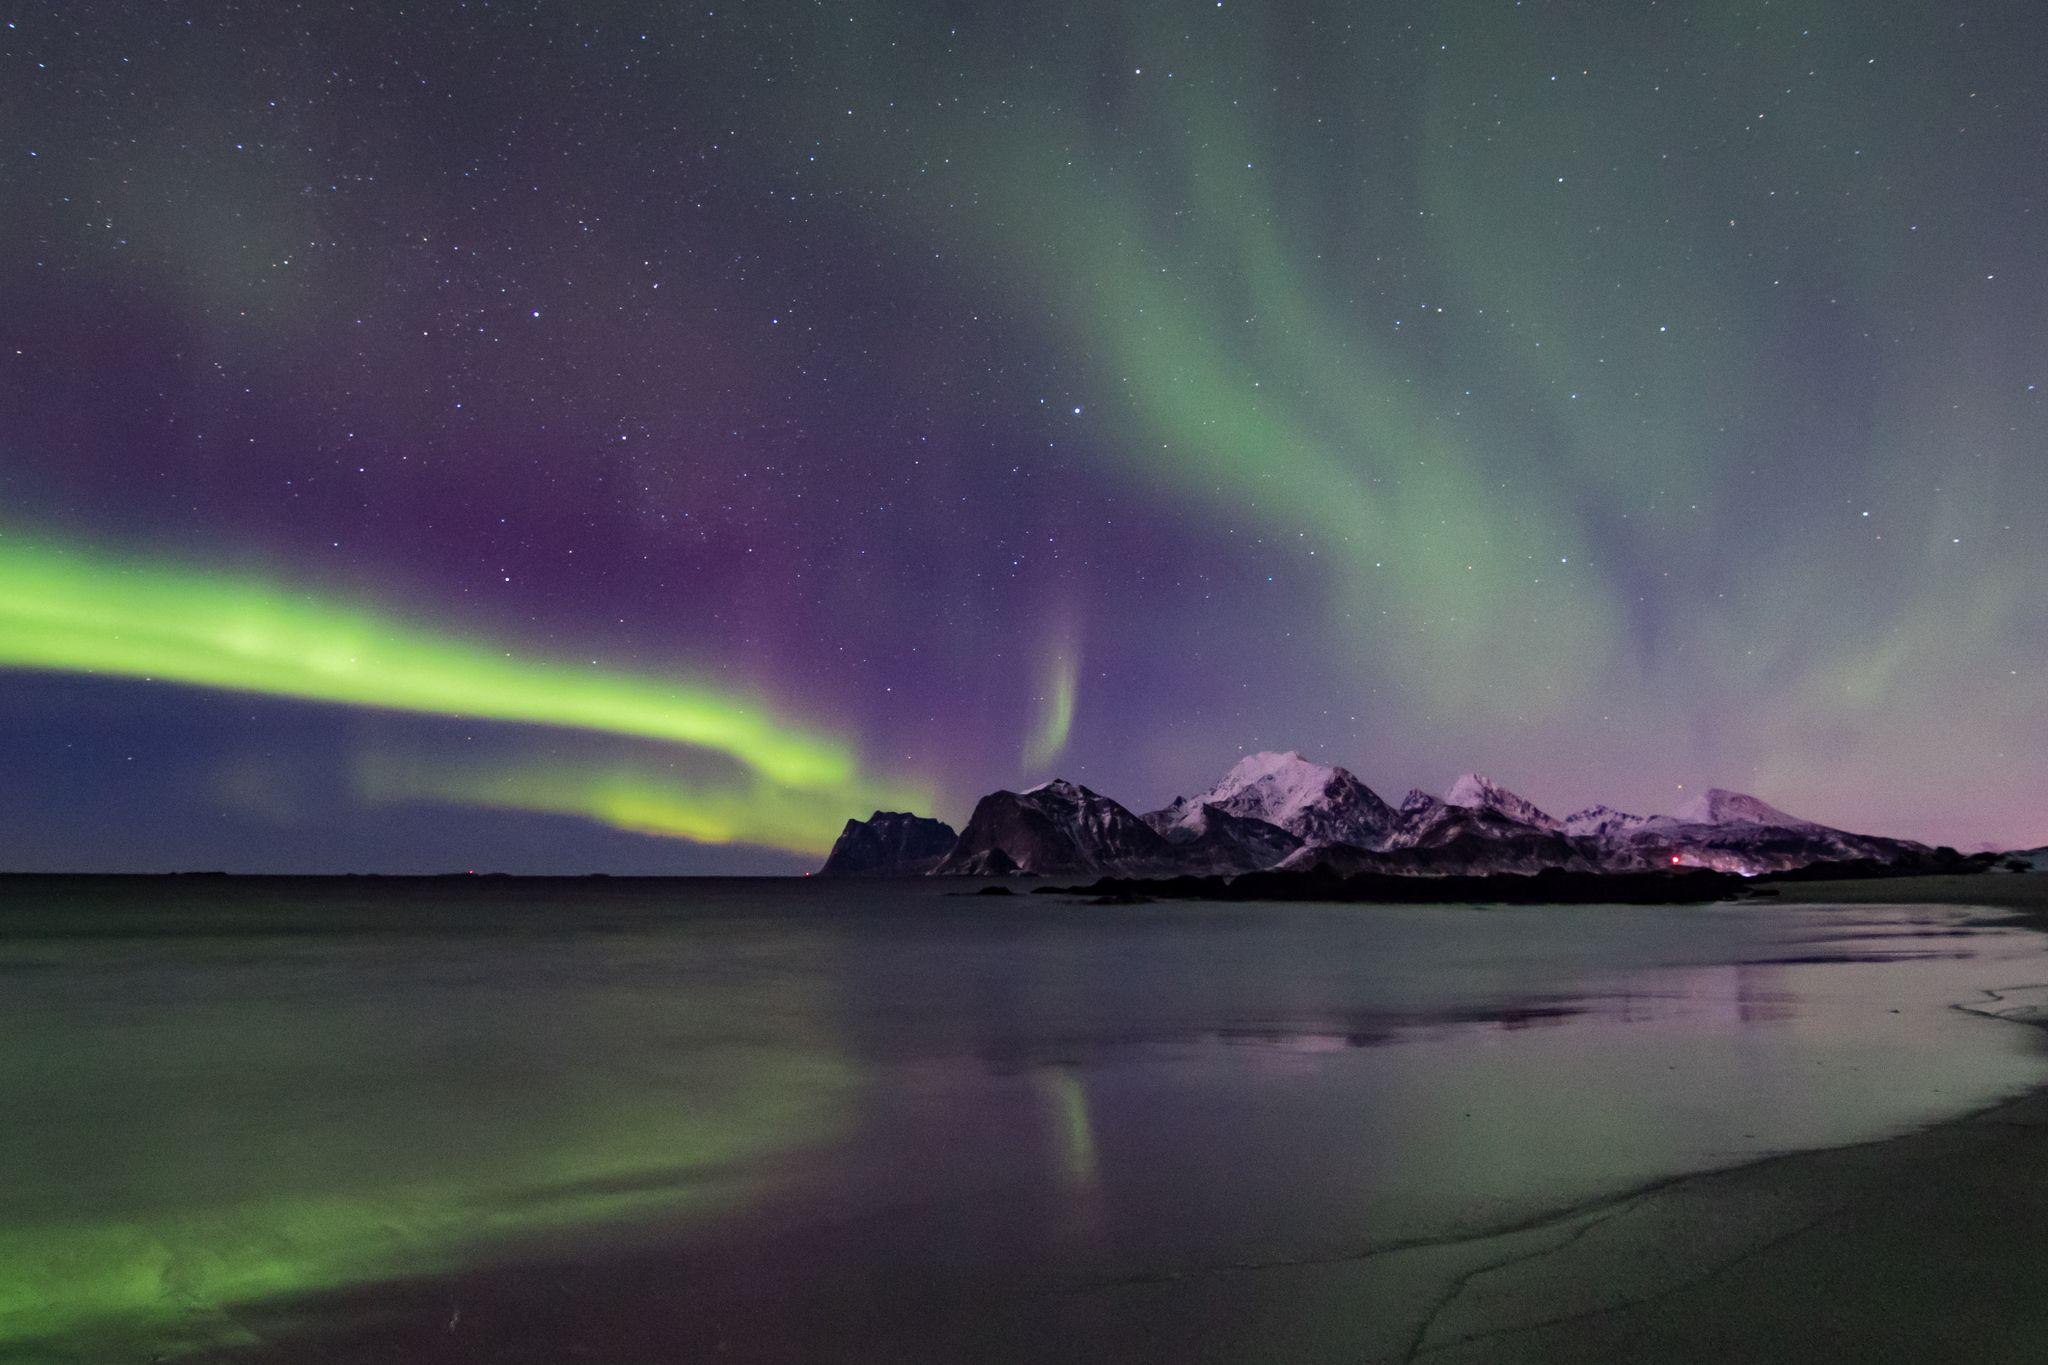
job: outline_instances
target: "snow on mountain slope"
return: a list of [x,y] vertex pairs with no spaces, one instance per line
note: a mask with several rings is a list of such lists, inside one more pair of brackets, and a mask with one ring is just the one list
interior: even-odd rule
[[1240,760],[1212,790],[1192,798],[1181,798],[1146,819],[1158,829],[1194,818],[1203,806],[1213,806],[1229,814],[1265,821],[1306,842],[1350,843],[1368,847],[1381,843],[1395,824],[1395,815],[1382,799],[1348,770],[1310,762],[1298,753],[1261,752]]
[[1623,812],[1602,804],[1597,804],[1567,816],[1563,823],[1564,832],[1574,837],[1603,837],[1638,829],[1652,823],[1653,817]]
[[1524,824],[1550,832],[1559,832],[1563,829],[1562,823],[1532,803],[1480,774],[1467,772],[1457,779],[1444,798],[1446,804],[1460,807],[1491,810]]
[[1826,827],[1791,815],[1755,797],[1721,788],[1711,788],[1678,807],[1668,819],[1677,823],[1715,825],[1759,825],[1785,829],[1813,829]]
[[[1412,790],[1396,812],[1350,772],[1290,753],[1265,752],[1244,758],[1210,791],[1140,816],[1090,789],[1059,779],[1022,792],[1000,791],[983,798],[936,871],[984,875],[1010,873],[1146,876],[1316,867],[1414,874],[1533,872],[1543,869],[1634,871],[1678,867],[1707,867],[1750,874],[1842,861],[1916,866],[1935,852],[1913,842],[1854,834],[1795,817],[1757,798],[1718,788],[1705,791],[1669,815],[1641,816],[1595,804],[1561,821],[1477,773],[1460,777],[1444,800]],[[830,871],[908,871],[944,842],[944,825],[880,812],[868,822],[850,822]]]
[[1272,867],[1301,847],[1301,841],[1285,830],[1255,817],[1234,815],[1212,804],[1201,804],[1189,812],[1170,809],[1139,817],[1167,838],[1176,860],[1192,873],[1229,873],[1260,870]]

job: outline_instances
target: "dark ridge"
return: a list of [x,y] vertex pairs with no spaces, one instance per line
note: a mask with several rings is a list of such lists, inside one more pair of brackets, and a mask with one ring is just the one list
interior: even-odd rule
[[1922,853],[1913,853],[1889,860],[1869,858],[1813,862],[1796,868],[1765,874],[1754,879],[1759,882],[1783,882],[1851,880],[1930,875],[1973,875],[1991,871],[2005,855],[1994,853],[1963,855],[1953,848],[1944,846]]
[[867,821],[849,819],[820,870],[820,875],[843,877],[879,877],[928,874],[953,847],[957,833],[946,823],[908,813],[877,811]]
[[1036,888],[1036,893],[1095,897],[1107,903],[1134,903],[1136,898],[1225,901],[1292,901],[1356,903],[1672,904],[1708,902],[1739,897],[1755,879],[1707,870],[1627,873],[1589,873],[1550,868],[1536,873],[1425,877],[1367,872],[1345,875],[1321,867],[1305,872],[1257,872],[1234,877],[1186,876],[1159,879],[1103,878],[1085,886]]

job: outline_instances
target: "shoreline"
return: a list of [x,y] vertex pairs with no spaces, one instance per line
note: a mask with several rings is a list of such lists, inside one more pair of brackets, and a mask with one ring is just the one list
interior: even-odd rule
[[[1088,1350],[1082,1319],[1061,1333],[1060,1299],[1117,1296],[1118,1340],[1147,1343],[1135,1361],[1241,1359],[1203,1352],[1204,1328],[1250,1314],[1268,1331],[1259,1361],[1502,1362],[1780,1361],[1794,1359],[2037,1361],[2048,1338],[2048,1250],[2038,1232],[2048,1221],[2048,1077],[2020,1092],[1914,1128],[1835,1146],[1799,1148],[1665,1177],[1488,1231],[1266,1262],[1183,1266],[1128,1280],[1072,1284],[1036,1297],[1052,1324],[1019,1316],[1010,1324],[1072,1352]],[[2048,934],[2048,879],[1989,905],[1939,893],[1957,879],[1939,878],[1892,897],[1866,893],[1856,904],[1922,904],[1986,912],[1985,925],[2015,924]],[[1953,1004],[1948,1007],[2034,1030],[2035,1047],[2048,1054],[2048,1010],[2028,1018]],[[1799,903],[1845,902],[1818,883]],[[2048,961],[2038,982],[1998,989],[2048,991]]]
[[2048,926],[2048,873],[1989,872],[1959,876],[1943,875],[1825,881],[1775,883],[1780,893],[1771,899],[1787,904],[1938,904],[2003,911],[2017,911]]
[[[1457,1228],[1417,1241],[1298,1244],[1299,1253],[1262,1260],[1255,1242],[1237,1259],[1162,1264],[1127,1278],[1089,1278],[1080,1260],[1010,1283],[918,1283],[918,1248],[889,1257],[862,1246],[861,1218],[820,1226],[816,1250],[861,1255],[856,1282],[892,1285],[909,1303],[843,1315],[856,1297],[796,1306],[764,1336],[743,1329],[728,1359],[768,1362],[1101,1359],[1160,1362],[1781,1360],[1799,1353],[1891,1359],[2038,1359],[2048,1323],[2037,1289],[2048,1276],[2048,1251],[2031,1250],[2048,1215],[2048,1081],[2021,1072],[2003,1097],[1958,1113],[1834,1146],[1777,1150],[1606,1190],[1492,1228]],[[615,1365],[662,1362],[728,1351],[719,1323],[758,1325],[764,1306],[755,1278],[783,1263],[774,1256],[708,1255],[697,1246],[485,1265],[264,1302],[233,1312],[243,1337],[164,1357],[226,1365],[286,1359],[321,1365],[390,1357],[432,1362],[539,1359],[539,1346],[597,1345]],[[1822,906],[1938,905],[1977,925],[2048,930],[2048,876],[1980,876],[1800,884],[1781,898],[1734,903],[1747,912]],[[1996,1015],[1998,992],[2024,988],[1990,976],[1988,998],[1924,993],[1923,1010],[1951,1009],[2048,1031],[2048,1012]],[[2011,975],[2048,981],[2048,970],[2019,939]],[[1607,1104],[1627,1104],[1627,1094],[1595,1089]],[[2048,1052],[2039,1031],[2021,1051]]]
[[[1105,1360],[1162,1365],[1298,1365],[1302,1362],[1721,1362],[1801,1359],[2035,1361],[2048,1334],[2048,1250],[2037,1234],[2048,1214],[2048,1079],[2023,1092],[1911,1130],[1831,1147],[1784,1151],[1604,1194],[1500,1229],[1257,1261],[1183,1263],[1114,1279],[1051,1278],[984,1297],[869,1273],[898,1284],[904,1302],[829,1321],[813,1306],[747,1346],[725,1341],[718,1322],[747,1322],[762,1305],[745,1287],[746,1268],[666,1252],[610,1263],[492,1267],[285,1307],[279,1334],[250,1345],[171,1357],[211,1365],[250,1365],[282,1359],[325,1365],[398,1357],[432,1365],[481,1360],[535,1360],[534,1342],[589,1342],[595,1358],[632,1365],[714,1356],[766,1365],[781,1361],[887,1362]],[[534,1306],[571,1285],[589,1302],[561,1321]],[[2048,1051],[2048,1020],[1986,1016],[2031,1028]]]
[[[1559,1213],[1538,1226],[1482,1235],[1459,1245],[1495,1254],[1457,1275],[1446,1293],[1430,1305],[1402,1350],[1367,1355],[1374,1360],[1508,1361],[1779,1360],[1804,1356],[1869,1360],[2037,1360],[2048,1334],[2048,1252],[2037,1232],[2048,1220],[2048,1078],[2019,1094],[1904,1132],[1838,1146],[1801,1149],[1671,1178]],[[2048,877],[1983,875],[1787,885],[1786,904],[1928,904],[1982,911],[1987,921],[2048,934]],[[2035,1031],[2036,1047],[2048,1054],[2048,1012],[2005,1015],[1957,1001],[1951,1008]],[[1998,988],[2005,991],[2048,990],[2045,980]]]
[[[1908,1132],[1841,1146],[1788,1152],[1713,1171],[1685,1175],[1567,1213],[1539,1228],[1479,1238],[1464,1245],[1500,1253],[1458,1277],[1450,1293],[1430,1307],[1405,1351],[1372,1357],[1385,1360],[1777,1360],[1804,1355],[1871,1360],[2038,1360],[2048,1309],[2035,1295],[2048,1269],[2048,1249],[2038,1249],[2038,1229],[2048,1213],[2048,1081],[2020,1095]],[[2048,1019],[2004,1019],[2048,1033]]]

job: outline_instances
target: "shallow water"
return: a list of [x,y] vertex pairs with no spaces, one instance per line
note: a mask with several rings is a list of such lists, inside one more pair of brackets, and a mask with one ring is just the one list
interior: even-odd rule
[[880,1359],[1033,1354],[1019,1339],[1048,1306],[1229,1267],[1311,1262],[1496,1229],[1663,1177],[1778,1151],[1867,1139],[1976,1107],[2048,1076],[2034,1032],[1955,1008],[2043,978],[2041,938],[1930,907],[1491,908],[1216,905],[1078,906],[1045,897],[963,898],[951,886],[798,882],[273,882],[9,882],[0,903],[0,1359],[574,1359]]

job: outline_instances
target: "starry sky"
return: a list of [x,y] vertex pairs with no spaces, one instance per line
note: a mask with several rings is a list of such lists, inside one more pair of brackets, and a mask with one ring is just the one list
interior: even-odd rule
[[890,806],[962,820],[978,793],[1064,774],[1143,809],[1207,785],[1245,751],[1287,747],[1352,768],[1390,799],[1476,768],[1558,812],[1597,802],[1656,812],[1718,784],[1845,827],[1975,847],[2048,841],[2048,180],[2048,11],[2009,3],[1296,3],[152,4],[30,2],[0,30],[0,867],[127,870],[778,872],[812,867],[845,818]]

